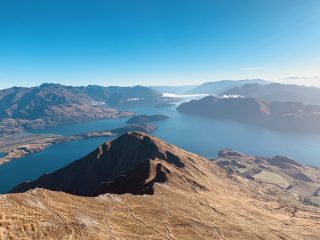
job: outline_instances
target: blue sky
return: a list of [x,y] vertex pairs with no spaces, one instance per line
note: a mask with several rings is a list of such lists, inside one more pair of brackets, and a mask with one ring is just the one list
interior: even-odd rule
[[25,86],[39,85],[44,82],[53,82],[71,85],[99,84],[104,85],[167,85],[190,84],[226,79],[262,78],[276,81],[320,85],[320,0],[314,0],[196,0],[192,1],[188,0],[93,0],[89,1],[45,0],[0,0],[0,89],[14,85]]

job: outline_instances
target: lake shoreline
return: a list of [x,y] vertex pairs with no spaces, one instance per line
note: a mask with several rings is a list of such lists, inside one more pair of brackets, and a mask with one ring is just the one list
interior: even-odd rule
[[[15,159],[19,159],[35,153],[43,151],[49,147],[54,144],[58,144],[85,139],[95,138],[110,137],[115,137],[129,131],[141,131],[149,133],[155,131],[157,127],[155,125],[147,124],[128,124],[128,125],[110,130],[95,131],[68,136],[40,134],[31,134],[21,135],[19,134],[15,136],[13,135],[4,140],[9,147],[0,147],[0,151],[4,156],[0,158],[0,166]],[[23,144],[21,144],[21,139],[22,135],[24,139]]]
[[[152,135],[171,143],[183,149],[200,155],[210,159],[217,157],[218,151],[224,148],[229,148],[255,156],[261,156],[272,157],[277,155],[288,156],[305,165],[320,167],[318,159],[320,155],[320,136],[314,135],[303,135],[291,133],[281,133],[273,131],[257,126],[245,124],[230,120],[214,119],[208,119],[200,117],[183,114],[177,111],[175,106],[159,109],[152,107],[135,108],[131,109],[138,115],[152,115],[159,114],[169,116],[168,120],[157,122],[158,128]],[[5,192],[14,186],[24,181],[31,181],[46,173],[54,171],[90,153],[101,144],[114,138],[114,137],[91,138],[66,142],[62,144],[53,144],[41,151],[16,160],[12,160],[0,166],[0,191]],[[95,121],[78,124],[60,126],[40,131],[31,131],[32,134],[69,137],[86,132],[94,132],[103,130],[120,128],[126,125],[127,118],[112,119]],[[299,146],[294,148],[291,146]]]

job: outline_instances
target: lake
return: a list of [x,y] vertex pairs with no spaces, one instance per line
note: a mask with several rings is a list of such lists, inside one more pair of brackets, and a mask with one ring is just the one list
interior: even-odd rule
[[[170,143],[178,146],[184,149],[204,156],[208,158],[212,158],[216,157],[219,150],[226,147],[250,154],[269,157],[277,155],[284,155],[289,156],[304,164],[320,166],[320,136],[275,132],[259,127],[222,119],[209,119],[198,117],[185,115],[176,111],[175,107],[167,108],[138,108],[132,109],[139,114],[163,114],[167,115],[171,118],[165,121],[157,122],[158,129],[152,134]],[[51,172],[64,166],[72,161],[80,158],[91,152],[100,144],[112,138],[96,138],[76,141],[53,145],[42,152],[31,155],[24,158],[15,160],[0,166],[0,193],[4,193],[16,185],[27,180],[33,180],[45,173]],[[126,119],[116,119],[96,121],[57,127],[33,132],[40,133],[54,133],[68,136],[69,135],[92,131],[111,129],[125,125]]]

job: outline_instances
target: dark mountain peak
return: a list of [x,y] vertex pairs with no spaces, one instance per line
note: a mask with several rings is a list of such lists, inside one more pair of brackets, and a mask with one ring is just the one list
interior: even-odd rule
[[[109,157],[113,154],[117,156],[117,164],[120,168],[125,165],[134,165],[142,162],[148,160],[155,160],[160,159],[165,161],[178,167],[183,167],[184,165],[181,161],[178,155],[173,151],[168,150],[171,146],[157,138],[142,132],[138,132],[129,132],[121,136],[113,141],[106,143],[100,146],[100,150],[99,159],[111,162]],[[128,155],[132,156],[128,160]]]
[[200,167],[206,168],[210,167],[205,159],[197,155],[186,152],[153,136],[139,132],[129,132],[112,141],[102,144],[94,151],[82,159],[73,162],[67,166],[59,170],[49,174],[44,175],[32,182],[22,183],[10,191],[13,192],[24,192],[37,187],[45,188],[50,190],[61,191],[77,195],[86,196],[95,196],[105,193],[111,193],[152,194],[154,191],[154,184],[166,182],[180,188],[188,188],[195,191],[199,190],[204,190],[207,188],[199,183],[198,179],[204,177]]

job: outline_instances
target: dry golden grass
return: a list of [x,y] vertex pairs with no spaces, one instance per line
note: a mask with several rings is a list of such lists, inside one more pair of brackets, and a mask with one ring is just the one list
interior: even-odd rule
[[158,143],[161,150],[168,150],[180,155],[185,167],[179,168],[167,162],[162,161],[163,168],[167,169],[167,180],[164,184],[155,183],[155,194],[137,196],[128,194],[122,195],[106,194],[95,197],[83,197],[40,189],[31,190],[25,193],[0,195],[0,239],[131,239],[172,239],[195,240],[208,239],[268,239],[320,239],[320,209],[312,206],[303,205],[293,196],[284,193],[276,188],[260,184],[254,181],[249,181],[239,176],[230,176],[214,164],[197,155],[186,152],[171,145],[167,146]]
[[293,206],[281,206],[281,202],[267,198],[260,201],[249,192],[243,192],[239,190],[239,184],[219,177],[214,176],[209,190],[196,192],[184,191],[166,184],[156,186],[156,193],[152,195],[137,196],[129,195],[113,195],[107,194],[94,198],[80,197],[58,192],[53,192],[41,189],[37,189],[22,194],[2,195],[0,201],[0,239],[52,239],[320,239],[320,212],[310,207],[297,206],[298,212],[293,216]]

